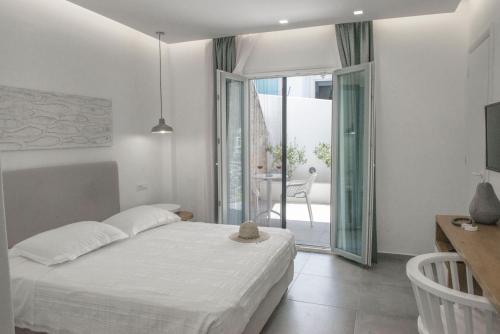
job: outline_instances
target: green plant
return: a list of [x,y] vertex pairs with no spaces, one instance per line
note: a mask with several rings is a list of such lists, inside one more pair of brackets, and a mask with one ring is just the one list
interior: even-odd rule
[[315,156],[320,160],[324,162],[328,168],[331,168],[332,163],[331,158],[332,158],[331,149],[331,145],[326,143],[320,143],[315,147],[314,152]]
[[[287,173],[288,177],[292,177],[291,176],[298,166],[307,163],[307,159],[305,157],[305,147],[299,147],[294,138],[294,141],[287,144]],[[282,156],[282,147],[281,143],[276,145],[268,145],[267,151],[271,153],[273,160],[273,166],[281,166]]]

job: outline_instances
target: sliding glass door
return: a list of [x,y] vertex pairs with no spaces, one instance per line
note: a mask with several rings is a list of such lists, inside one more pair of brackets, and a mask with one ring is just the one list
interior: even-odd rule
[[245,78],[228,73],[219,71],[217,77],[217,110],[218,176],[219,211],[218,215],[219,223],[239,225],[248,217],[248,187],[247,148],[248,82]]
[[336,129],[333,139],[334,145],[334,154],[336,162],[332,177],[334,184],[332,194],[336,208],[332,213],[332,221],[336,227],[332,229],[332,249],[338,254],[366,265],[371,265],[372,228],[373,223],[374,183],[374,117],[372,105],[372,63],[342,69],[335,72],[334,79],[335,92],[334,115],[333,123]]

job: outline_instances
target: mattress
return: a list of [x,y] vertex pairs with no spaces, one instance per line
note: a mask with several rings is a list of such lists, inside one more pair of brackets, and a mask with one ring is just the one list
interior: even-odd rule
[[154,333],[241,333],[258,306],[270,290],[283,276],[296,253],[293,235],[287,230],[269,228],[264,230],[272,236],[264,242],[246,244],[233,241],[227,237],[236,230],[234,226],[179,222],[146,231],[131,239],[124,240],[85,255],[69,263],[48,267],[17,256],[10,255],[13,302],[16,326],[34,331],[54,333],[95,334]]

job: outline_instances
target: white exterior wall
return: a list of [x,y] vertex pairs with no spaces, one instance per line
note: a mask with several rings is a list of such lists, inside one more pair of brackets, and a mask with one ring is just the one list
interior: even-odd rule
[[[318,174],[317,182],[329,182],[331,171],[321,160],[318,160],[314,153],[315,147],[320,143],[331,143],[331,124],[332,104],[330,100],[296,97],[288,97],[287,104],[287,127],[288,143],[296,142],[299,148],[305,148],[307,163],[298,167],[291,178],[300,179],[306,179],[309,174],[309,167],[316,167]],[[259,94],[264,118],[267,128],[270,133],[270,144],[275,145],[281,143],[281,116],[282,112],[281,107],[281,96],[267,95]]]

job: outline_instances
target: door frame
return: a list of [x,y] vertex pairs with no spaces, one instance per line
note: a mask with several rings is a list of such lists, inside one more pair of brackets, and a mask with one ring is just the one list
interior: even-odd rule
[[[332,152],[332,158],[336,157],[331,177],[332,181],[331,186],[331,219],[330,217],[331,224],[330,228],[331,234],[331,248],[333,253],[368,266],[372,265],[372,241],[374,214],[374,196],[375,168],[375,120],[373,83],[374,77],[374,63],[370,62],[337,70],[333,73],[333,93],[332,136],[331,144]],[[368,109],[369,111],[367,129],[368,133],[368,157],[367,194],[366,199],[363,204],[365,214],[363,217],[363,226],[365,230],[362,236],[362,249],[361,256],[356,255],[343,250],[336,247],[337,225],[337,196],[338,154],[337,146],[338,144],[338,104],[339,99],[337,88],[338,88],[337,75],[344,74],[363,70],[367,70],[370,75],[365,79],[365,83],[368,87],[365,93],[365,101],[368,101]]]
[[250,80],[263,79],[275,78],[290,77],[301,76],[326,75],[332,75],[335,71],[339,69],[334,67],[327,67],[323,68],[299,69],[288,69],[281,71],[277,71],[261,72],[245,74],[244,77]]
[[227,224],[227,210],[225,210],[225,203],[224,198],[227,194],[224,190],[224,186],[227,182],[226,174],[224,168],[224,163],[227,159],[226,152],[223,148],[226,143],[226,128],[222,125],[226,124],[226,113],[222,111],[226,110],[226,99],[221,97],[226,97],[226,87],[225,83],[227,79],[243,82],[243,143],[244,141],[243,150],[243,193],[244,197],[243,202],[244,206],[243,219],[249,218],[249,186],[250,182],[248,171],[250,166],[249,161],[249,151],[248,147],[249,131],[249,93],[248,78],[235,74],[217,70],[216,74],[217,96],[217,160],[216,165],[217,169],[218,181],[217,187],[218,191],[218,197],[217,202],[218,206],[218,215],[217,224]]

